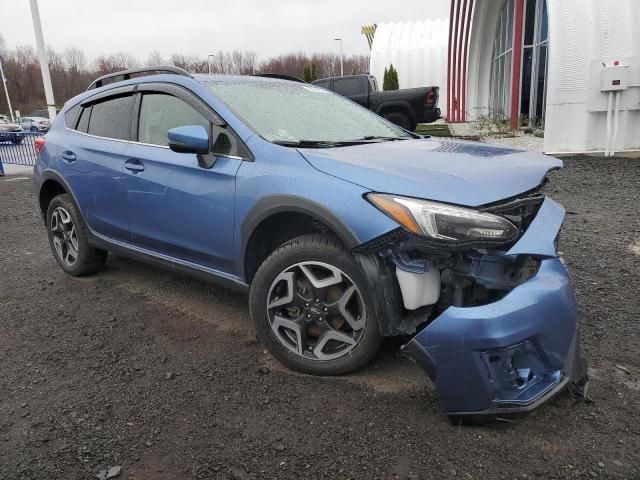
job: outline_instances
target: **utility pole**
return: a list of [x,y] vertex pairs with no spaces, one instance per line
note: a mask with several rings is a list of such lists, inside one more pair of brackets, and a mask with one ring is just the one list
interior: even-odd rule
[[13,122],[15,121],[13,112],[11,104],[5,77],[2,65],[2,61],[0,57],[0,75],[2,78],[5,93],[8,106],[10,114],[11,120]]
[[343,45],[342,38],[335,38],[334,41],[339,41],[340,45],[340,76],[344,76],[343,54]]
[[38,55],[40,64],[49,116],[52,123],[56,116],[56,109],[48,64],[48,60],[42,30],[37,0],[30,0],[31,11],[36,39]]

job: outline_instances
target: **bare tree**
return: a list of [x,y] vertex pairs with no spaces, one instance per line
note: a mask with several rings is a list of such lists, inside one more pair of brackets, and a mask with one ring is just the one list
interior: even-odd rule
[[[292,75],[301,78],[305,67],[315,67],[318,78],[339,74],[339,59],[336,54],[322,53],[307,54],[300,52],[277,56],[258,63],[256,52],[235,50],[231,52],[220,51],[208,61],[208,57],[175,53],[167,60],[157,51],[151,51],[147,61],[148,65],[161,65],[168,62],[194,73],[208,72],[210,67],[212,72],[229,74],[250,75],[257,71]],[[85,90],[88,84],[97,77],[109,73],[134,67],[140,64],[137,59],[125,52],[119,52],[101,55],[90,63],[81,48],[71,47],[59,53],[50,48],[48,50],[49,62],[54,94],[59,106],[68,99]],[[18,109],[27,114],[46,105],[39,63],[35,50],[30,46],[20,46],[14,49],[8,49],[0,34],[0,47],[7,84],[14,108]],[[356,55],[345,58],[345,72],[365,73],[368,69],[368,56]],[[0,95],[0,112],[8,112],[4,95]]]
[[[300,78],[304,77],[304,70],[305,66],[315,65],[318,78],[340,75],[340,60],[338,55],[325,53],[308,55],[301,52],[274,57],[261,63],[259,67],[261,72],[266,73],[274,73],[291,75]],[[353,55],[344,59],[344,68],[345,72],[359,74],[368,72],[369,58],[367,55]]]
[[139,65],[139,61],[134,57],[128,53],[124,52],[119,52],[109,55],[102,55],[97,58],[95,62],[96,70],[97,74],[102,75],[128,69],[133,68]]
[[84,52],[76,47],[70,47],[65,49],[62,55],[63,57],[69,72],[73,74],[76,74],[85,70],[87,65],[86,57]]
[[207,62],[200,57],[196,55],[172,54],[170,58],[170,62],[174,65],[193,73],[206,73],[208,70]]
[[146,63],[149,66],[157,66],[166,64],[166,62],[162,56],[159,51],[155,50],[150,53]]

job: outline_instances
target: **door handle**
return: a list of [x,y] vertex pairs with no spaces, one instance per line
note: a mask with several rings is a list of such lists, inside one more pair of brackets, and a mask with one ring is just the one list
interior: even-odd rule
[[70,163],[76,160],[76,158],[75,154],[71,151],[64,151],[62,154],[62,159],[68,163]]
[[124,167],[125,168],[133,172],[141,172],[145,169],[143,163],[138,160],[134,159],[130,159],[125,162]]

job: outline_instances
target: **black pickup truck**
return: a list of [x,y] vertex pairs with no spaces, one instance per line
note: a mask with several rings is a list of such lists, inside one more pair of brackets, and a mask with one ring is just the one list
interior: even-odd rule
[[435,86],[387,91],[379,91],[376,79],[369,74],[325,78],[311,82],[318,86],[331,90],[348,98],[384,117],[390,121],[410,131],[414,131],[418,123],[430,123],[441,117],[440,109],[438,108],[439,88]]

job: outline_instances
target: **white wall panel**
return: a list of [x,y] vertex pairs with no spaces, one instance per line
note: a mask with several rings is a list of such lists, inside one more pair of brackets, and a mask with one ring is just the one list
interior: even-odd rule
[[443,111],[446,107],[447,58],[449,19],[441,19],[395,23],[380,23],[377,27],[372,47],[370,61],[370,72],[378,81],[379,87],[382,88],[384,69],[392,63],[398,72],[399,84],[400,88],[406,88],[428,86],[440,86],[439,105]]
[[[606,94],[599,91],[600,65],[618,60],[631,66],[631,84],[638,85],[637,73],[640,68],[640,2],[633,0],[548,0],[550,20],[550,56],[544,150],[552,153],[595,151],[604,151],[606,144]],[[637,127],[640,122],[640,88],[633,87],[621,93],[621,105],[624,110],[620,114],[620,129],[615,147],[616,151],[640,149],[640,131]]]
[[[601,63],[618,60],[630,66],[630,84],[640,86],[640,0],[547,0],[549,15],[549,60],[544,150],[553,153],[570,152],[604,151],[606,142],[606,95],[598,90]],[[489,64],[496,25],[495,16],[502,2],[494,0],[476,0],[469,54],[468,108],[469,118],[476,118],[487,113],[489,98]],[[621,93],[620,129],[615,149],[620,150],[640,150],[640,87],[636,86]]]

